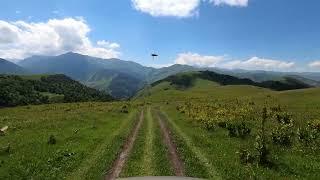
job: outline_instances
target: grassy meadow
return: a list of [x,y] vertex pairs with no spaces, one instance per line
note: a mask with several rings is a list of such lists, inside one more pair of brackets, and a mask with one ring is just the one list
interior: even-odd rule
[[123,103],[75,103],[73,104],[57,104],[33,106],[26,106],[14,108],[8,108],[0,109],[0,124],[6,124],[9,128],[5,135],[0,137],[1,152],[0,157],[0,179],[76,179],[80,177],[84,179],[98,179],[104,176],[106,168],[111,165],[121,147],[137,117],[137,109],[128,108],[130,113],[121,113]]
[[315,88],[285,91],[274,91],[254,86],[240,85],[231,85],[221,86],[211,81],[198,79],[192,87],[185,89],[179,89],[167,82],[163,82],[155,86],[144,89],[132,101],[107,103],[72,103],[14,107],[0,109],[0,125],[9,127],[6,133],[0,137],[0,179],[102,179],[113,167],[114,163],[123,147],[139,117],[139,113],[144,110],[144,117],[131,151],[128,156],[119,177],[146,176],[174,176],[175,172],[168,154],[167,144],[163,140],[163,135],[159,125],[159,117],[168,125],[170,136],[176,146],[176,150],[183,164],[184,176],[214,179],[319,179],[320,175],[319,137],[320,101],[320,89]]
[[[159,106],[168,123],[173,131],[178,150],[185,164],[187,176],[207,178],[238,179],[316,179],[320,177],[319,169],[320,165],[319,161],[320,143],[319,138],[320,132],[319,121],[320,97],[318,88],[284,91],[279,92],[252,86],[236,85],[221,86],[209,81],[199,79],[192,88],[180,90],[166,82],[161,83],[139,96],[147,102],[153,102],[154,106]],[[256,145],[262,142],[256,139],[261,135],[261,124],[264,108],[266,108],[267,114],[264,133],[265,139],[263,143],[267,150],[267,159],[265,163],[259,163],[261,151]],[[290,122],[279,122],[286,119]]]

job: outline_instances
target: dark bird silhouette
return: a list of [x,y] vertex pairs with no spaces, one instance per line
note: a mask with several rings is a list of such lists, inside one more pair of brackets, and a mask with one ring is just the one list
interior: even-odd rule
[[158,56],[157,54],[151,54],[151,55],[154,61],[154,58]]

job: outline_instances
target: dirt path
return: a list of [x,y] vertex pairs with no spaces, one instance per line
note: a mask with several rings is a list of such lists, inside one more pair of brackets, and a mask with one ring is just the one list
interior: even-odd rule
[[210,176],[210,179],[214,179],[218,180],[222,179],[221,177],[212,163],[201,150],[192,143],[192,139],[189,138],[177,124],[165,115],[165,113],[161,112],[161,118],[163,115],[163,119],[166,119],[168,123],[170,123],[172,128],[176,131],[178,136],[179,136],[184,140],[186,144],[191,150],[195,155],[200,162],[206,167],[208,172]]
[[154,165],[152,161],[153,161],[154,151],[153,147],[154,135],[153,121],[151,113],[151,109],[152,108],[148,107],[146,115],[147,125],[147,129],[145,147],[144,149],[143,164],[140,166],[143,167],[144,173],[148,175],[152,175],[153,173],[153,171]]
[[112,180],[118,178],[119,175],[124,166],[129,154],[130,154],[131,151],[134,143],[136,139],[137,135],[143,121],[144,117],[144,112],[142,111],[138,122],[135,126],[132,132],[129,136],[121,152],[116,160],[113,165],[111,171],[105,176],[105,180]]
[[157,113],[157,115],[162,133],[164,142],[167,147],[168,147],[168,151],[171,164],[174,169],[174,172],[176,176],[185,176],[183,163],[178,155],[176,148],[176,145],[173,143],[172,138],[170,134],[170,131],[167,125],[163,119]]

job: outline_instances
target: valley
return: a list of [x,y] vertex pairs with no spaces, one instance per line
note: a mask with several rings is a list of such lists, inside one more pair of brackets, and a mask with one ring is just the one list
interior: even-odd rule
[[[0,159],[0,179],[12,178],[17,179],[29,178],[38,179],[111,179],[118,177],[153,176],[182,176],[215,179],[315,179],[319,176],[320,160],[317,155],[319,151],[319,115],[318,111],[320,102],[319,89],[314,88],[280,91],[273,90],[251,85],[239,84],[221,85],[219,81],[188,73],[182,73],[157,82],[144,88],[131,101],[107,102],[92,102],[56,103],[44,105],[31,105],[0,109],[0,124],[8,126],[8,130],[0,137],[1,146]],[[188,80],[180,81],[171,81],[184,76],[193,77],[190,85]]]
[[0,180],[178,180],[320,180],[320,47],[319,0],[300,1],[280,0],[107,0],[56,0],[52,1],[30,0],[2,0],[0,15]]

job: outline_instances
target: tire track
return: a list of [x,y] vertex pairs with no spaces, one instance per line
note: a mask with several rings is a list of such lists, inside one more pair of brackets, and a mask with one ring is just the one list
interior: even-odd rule
[[190,147],[191,150],[202,164],[207,168],[209,175],[210,173],[210,178],[217,179],[222,179],[218,172],[216,170],[211,162],[205,156],[199,148],[193,145],[192,141],[180,128],[177,124],[167,117],[167,115],[161,111],[160,110],[159,115],[160,117],[167,120],[168,124],[169,122],[175,130],[179,136],[183,138],[187,146]]
[[157,115],[160,126],[160,128],[162,133],[164,144],[168,147],[168,151],[171,164],[174,170],[175,175],[178,176],[185,176],[185,172],[184,168],[183,163],[180,158],[177,152],[176,145],[173,143],[172,138],[170,134],[170,131],[167,125],[157,112]]
[[65,178],[70,180],[77,179],[85,179],[86,175],[90,169],[91,168],[100,160],[101,156],[100,157],[101,152],[104,152],[107,147],[108,149],[108,144],[110,144],[113,140],[114,138],[120,134],[121,134],[121,129],[130,127],[129,126],[129,123],[131,123],[131,119],[135,118],[132,116],[136,116],[136,113],[131,113],[126,120],[122,122],[119,128],[110,135],[113,138],[103,142],[98,145],[92,152],[90,156],[83,161],[82,162],[77,169],[76,169],[70,174]]
[[144,170],[147,175],[152,175],[154,170],[153,168],[154,168],[152,161],[153,151],[154,132],[153,125],[153,120],[151,116],[151,111],[150,107],[148,107],[147,112],[147,129],[149,130],[147,130],[144,154],[144,163],[142,166]]
[[142,123],[144,118],[144,113],[142,109],[138,123],[135,126],[132,132],[129,136],[122,150],[117,159],[116,159],[112,168],[109,172],[105,177],[104,179],[107,180],[112,180],[118,178],[118,177],[122,170],[132,149],[134,143],[136,139],[137,135]]

